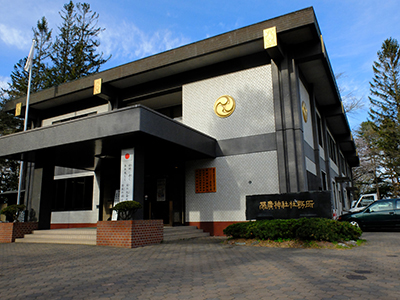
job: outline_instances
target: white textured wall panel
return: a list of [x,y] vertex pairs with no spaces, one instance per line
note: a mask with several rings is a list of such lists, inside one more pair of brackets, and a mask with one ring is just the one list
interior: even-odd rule
[[[271,151],[240,155],[221,157],[214,159],[188,162],[186,168],[186,221],[190,222],[207,221],[245,221],[245,195],[278,193],[279,189],[277,159],[277,155],[276,151]],[[213,193],[195,193],[195,169],[210,168],[216,167],[216,174],[217,192]]]
[[306,157],[306,170],[317,176],[316,169],[316,164],[310,160],[310,159]]
[[[271,73],[271,68],[269,64],[264,66],[258,67],[216,77],[188,84],[183,86],[183,123],[217,139],[228,139],[275,132],[275,125],[272,86]],[[234,98],[236,104],[236,108],[233,114],[226,118],[220,118],[214,112],[213,107],[216,100],[222,95],[228,95]]]

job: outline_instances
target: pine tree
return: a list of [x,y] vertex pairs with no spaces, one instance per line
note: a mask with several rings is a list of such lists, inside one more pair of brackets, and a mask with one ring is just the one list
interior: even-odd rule
[[[90,5],[86,3],[75,3],[71,1],[63,6],[63,10],[59,13],[62,19],[62,23],[59,28],[59,32],[53,44],[52,39],[52,32],[45,17],[39,20],[33,29],[33,37],[36,41],[35,52],[32,67],[31,93],[35,92],[98,72],[103,64],[107,62],[110,57],[104,59],[102,53],[96,53],[97,48],[100,44],[98,34],[105,29],[96,26],[99,15],[90,10]],[[10,76],[11,80],[7,89],[0,89],[0,136],[20,131],[23,127],[20,119],[3,111],[4,105],[12,99],[26,96],[29,74],[24,69],[27,56],[16,63]],[[2,159],[0,163],[0,191],[16,190],[18,182],[18,162]]]
[[52,63],[53,65],[51,69],[51,79],[53,85],[58,85],[72,80],[71,69],[72,60],[72,56],[74,52],[75,38],[74,27],[75,27],[74,23],[76,18],[75,7],[74,3],[71,1],[63,6],[63,10],[59,13],[63,21],[61,26],[58,28],[60,32],[55,41],[53,45],[51,56]]
[[78,12],[76,16],[75,29],[76,39],[76,43],[74,48],[72,76],[75,78],[79,78],[94,73],[98,72],[102,64],[106,63],[110,57],[104,59],[102,53],[100,54],[95,51],[100,44],[98,36],[104,29],[96,26],[99,17],[98,13],[92,12],[88,3],[78,3],[77,6]]
[[[7,159],[0,159],[0,192],[16,190],[18,186],[19,162]],[[20,119],[15,118],[14,116],[4,112],[3,108],[8,99],[8,97],[3,89],[0,92],[0,136],[10,134],[21,130],[23,125]],[[1,202],[7,199],[0,199]]]
[[400,72],[400,48],[396,39],[390,38],[384,41],[381,49],[378,53],[378,61],[375,61],[373,67],[374,77],[370,84],[372,97],[369,97],[371,105],[369,115],[371,119],[374,130],[378,133],[377,146],[383,155],[382,166],[385,170],[385,174],[392,184],[394,197],[400,195],[400,184],[399,180],[400,174]]
[[37,22],[36,28],[33,28],[34,38],[36,41],[36,55],[33,64],[33,70],[32,75],[33,79],[31,89],[34,92],[47,88],[51,86],[50,74],[49,69],[49,62],[50,53],[52,45],[52,31],[48,27],[48,23],[45,17],[41,17],[43,18]]
[[105,29],[96,26],[99,15],[90,9],[90,4],[84,3],[77,3],[76,5],[71,1],[63,6],[63,11],[59,13],[63,21],[59,28],[60,34],[54,43],[51,58],[53,65],[51,76],[53,81],[53,85],[61,84],[98,72],[102,64],[106,63],[110,57],[104,60],[103,55],[95,52],[100,43],[98,37],[99,33]]
[[[48,29],[48,24],[46,18],[42,16],[42,19],[37,22],[37,28],[32,28],[33,32],[33,36],[36,41],[35,48],[35,54],[32,66],[32,73],[31,92],[36,92],[51,86],[49,78],[49,69],[47,61],[51,52],[49,52],[51,45],[51,35],[52,31]],[[20,97],[26,95],[28,82],[28,72],[24,70],[24,68],[27,58],[27,56],[14,65],[14,69],[10,76],[11,78],[11,83],[8,83],[8,89],[2,90],[10,99]]]

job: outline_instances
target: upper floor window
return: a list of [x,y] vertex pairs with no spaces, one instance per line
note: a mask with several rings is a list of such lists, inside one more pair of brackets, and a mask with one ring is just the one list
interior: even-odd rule
[[317,128],[318,140],[319,144],[323,149],[323,143],[322,126],[322,122],[321,118],[318,113],[316,116],[317,116]]
[[340,161],[341,173],[346,174],[346,162],[344,157],[342,153],[340,153]]
[[327,190],[327,176],[325,172],[323,171],[321,171],[322,179],[321,177],[322,183],[322,190]]
[[73,120],[89,116],[97,114],[97,112],[90,112],[92,113],[88,113],[66,118],[57,120],[52,122],[52,124],[56,124],[64,122]]
[[330,159],[337,165],[337,157],[336,144],[333,139],[331,135],[329,133],[328,136],[328,150]]

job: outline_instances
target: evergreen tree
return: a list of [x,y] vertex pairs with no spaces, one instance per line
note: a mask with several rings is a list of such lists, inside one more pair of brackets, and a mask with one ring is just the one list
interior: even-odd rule
[[[0,136],[17,132],[23,130],[23,120],[3,111],[5,104],[11,99],[25,96],[27,92],[29,74],[24,68],[27,58],[27,56],[14,65],[14,69],[10,76],[11,78],[11,83],[8,83],[8,89],[2,89],[0,92]],[[49,86],[48,73],[48,67],[46,61],[49,55],[49,49],[51,45],[51,30],[49,30],[47,21],[44,17],[37,22],[37,27],[33,29],[33,36],[36,41],[35,48],[35,54],[32,65],[32,74],[31,91],[34,92],[41,90]],[[17,190],[18,186],[19,162],[7,159],[0,159],[0,191],[4,191]]]
[[71,1],[63,6],[63,10],[59,13],[63,21],[60,27],[58,27],[60,32],[55,41],[53,45],[51,56],[52,63],[51,74],[52,85],[58,85],[72,80],[71,70],[72,58],[74,51],[75,39],[74,26],[75,28],[74,22],[76,18],[75,7],[74,3]]
[[400,172],[400,72],[400,48],[396,39],[390,38],[384,41],[381,49],[378,53],[378,61],[375,61],[373,67],[374,77],[370,84],[372,97],[369,97],[371,105],[369,114],[374,128],[378,136],[376,143],[378,148],[383,155],[382,166],[384,168],[386,177],[392,182],[394,196],[400,196],[400,186],[399,182]]
[[110,57],[106,59],[103,58],[103,54],[96,53],[96,49],[100,44],[98,36],[104,29],[96,26],[99,17],[98,13],[92,12],[88,3],[78,3],[77,6],[78,12],[76,16],[75,29],[76,39],[76,43],[74,48],[72,76],[75,78],[79,78],[93,73],[97,73],[102,65],[108,61]]
[[28,73],[23,69],[26,63],[27,57],[23,58],[25,59],[21,59],[14,65],[13,70],[10,76],[11,80],[8,84],[8,89],[2,89],[3,95],[2,94],[3,101],[1,102],[5,102],[9,99],[21,97],[24,95],[26,95],[28,83]]
[[[0,159],[0,192],[16,190],[18,186],[18,182],[19,164],[17,161],[6,159]],[[23,125],[20,119],[15,118],[14,116],[4,112],[3,108],[8,98],[3,89],[0,93],[0,136],[10,134],[21,130]],[[0,199],[0,202],[7,200],[5,199]]]
[[31,91],[35,92],[49,87],[51,86],[50,74],[49,69],[49,62],[50,53],[52,46],[52,31],[48,27],[48,23],[45,17],[41,17],[43,18],[37,22],[36,28],[33,28],[34,38],[36,40],[36,44],[35,48],[36,55],[33,62],[33,69],[32,76],[34,80],[32,82]]
[[[35,48],[35,54],[32,65],[32,69],[31,92],[36,92],[49,87],[51,83],[49,79],[49,69],[47,61],[51,52],[49,52],[51,45],[51,30],[49,30],[47,21],[45,17],[41,17],[43,18],[37,22],[37,28],[32,28],[33,32],[33,36],[36,41]],[[10,99],[24,96],[27,93],[29,73],[23,69],[27,60],[27,56],[14,65],[14,69],[10,76],[11,78],[11,83],[8,83],[8,89],[2,90]]]
[[84,3],[77,3],[76,5],[71,1],[63,6],[63,11],[59,13],[63,21],[59,28],[60,34],[56,39],[54,43],[51,58],[53,64],[52,75],[53,85],[61,84],[98,72],[102,64],[106,63],[110,57],[104,60],[103,55],[95,52],[100,43],[98,37],[99,33],[105,29],[97,27],[98,14],[91,11],[90,4]]
[[[36,41],[35,50],[32,67],[31,92],[35,92],[98,72],[102,64],[106,63],[110,57],[104,59],[102,54],[95,52],[100,44],[98,34],[105,29],[96,26],[99,15],[91,11],[89,3],[75,3],[71,1],[63,6],[63,10],[59,13],[62,19],[58,34],[52,44],[52,32],[45,17],[39,20],[33,29],[33,37]],[[10,76],[11,80],[7,89],[0,89],[0,136],[16,132],[22,130],[23,126],[22,120],[3,111],[4,105],[11,99],[25,96],[27,92],[29,74],[24,69],[27,56],[16,63]],[[2,159],[0,163],[0,191],[17,190],[19,162]]]

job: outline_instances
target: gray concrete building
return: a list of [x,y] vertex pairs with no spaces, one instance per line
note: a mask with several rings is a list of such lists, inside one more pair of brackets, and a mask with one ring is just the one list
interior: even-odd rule
[[[264,195],[328,191],[330,196],[330,210],[333,217],[349,206],[352,188],[351,168],[359,163],[354,143],[313,7],[302,10],[229,32],[136,61],[71,82],[32,94],[29,112],[30,130],[6,136],[0,137],[0,156],[29,162],[30,185],[26,192],[25,201],[29,209],[35,212],[41,228],[53,228],[95,226],[97,221],[112,218],[110,209],[115,201],[135,199],[144,205],[136,217],[142,219],[163,219],[166,225],[195,225],[218,236],[228,224],[246,220],[246,197],[250,195]],[[25,98],[10,101],[6,109],[13,113],[18,102],[25,104]]]

